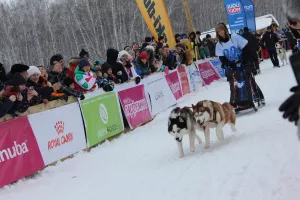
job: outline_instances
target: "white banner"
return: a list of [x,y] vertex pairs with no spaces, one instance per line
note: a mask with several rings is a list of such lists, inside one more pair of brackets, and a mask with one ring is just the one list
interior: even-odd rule
[[149,105],[152,116],[154,116],[172,106],[176,104],[177,102],[166,80],[165,76],[156,76],[156,77],[152,79],[148,79],[148,83],[146,84],[145,85],[150,101]]
[[86,148],[86,144],[85,133],[82,119],[80,109],[78,103],[74,103],[65,106],[39,113],[28,116],[30,123],[38,143],[45,165],[47,165],[78,152]]
[[203,81],[200,75],[199,69],[198,68],[196,64],[196,63],[191,64],[193,65],[187,66],[187,72],[190,85],[190,90],[193,91],[198,91],[199,87],[202,87],[203,85]]

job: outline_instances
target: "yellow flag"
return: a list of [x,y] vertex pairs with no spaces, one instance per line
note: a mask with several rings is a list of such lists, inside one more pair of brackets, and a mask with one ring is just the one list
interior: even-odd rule
[[175,38],[167,11],[163,0],[136,0],[136,2],[146,23],[147,24],[150,31],[156,40],[158,40],[158,37],[161,36],[165,37],[167,39],[167,43],[171,49],[172,48],[175,47],[176,43]]

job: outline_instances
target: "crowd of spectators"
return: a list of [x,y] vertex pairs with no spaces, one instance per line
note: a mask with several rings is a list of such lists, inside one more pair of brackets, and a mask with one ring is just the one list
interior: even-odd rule
[[204,40],[200,39],[201,32],[193,33],[188,36],[185,34],[175,36],[177,42],[176,47],[171,49],[168,45],[165,37],[159,37],[157,42],[153,37],[146,37],[143,43],[134,42],[131,46],[125,46],[123,50],[108,49],[106,55],[106,61],[91,59],[88,51],[83,48],[77,57],[73,57],[66,63],[65,58],[60,54],[53,55],[50,59],[49,66],[32,66],[24,64],[14,64],[8,73],[0,62],[0,118],[6,114],[10,114],[14,117],[18,117],[20,113],[24,113],[31,106],[42,104],[46,104],[51,101],[58,99],[68,101],[68,96],[73,96],[82,100],[85,99],[85,93],[94,91],[100,88],[107,92],[114,90],[115,84],[121,84],[130,81],[134,81],[137,85],[144,77],[153,73],[166,71],[164,69],[174,70],[178,67],[184,67],[192,64],[198,57],[204,59],[210,57],[214,57],[215,42],[209,34]]
[[[167,44],[165,37],[159,37],[157,41],[152,37],[146,37],[142,43],[135,42],[129,46],[125,46],[122,50],[108,49],[106,55],[106,61],[91,59],[88,51],[83,48],[77,57],[73,57],[66,63],[63,55],[59,54],[53,55],[50,60],[49,66],[29,66],[25,64],[14,64],[8,73],[0,62],[0,118],[6,114],[10,114],[14,117],[18,117],[18,113],[24,113],[31,106],[43,103],[46,104],[50,101],[61,99],[68,101],[68,96],[73,96],[82,100],[85,98],[84,94],[88,92],[92,92],[100,88],[107,92],[114,90],[115,84],[121,84],[132,80],[139,84],[144,77],[153,73],[165,71],[165,68],[172,70],[190,65],[195,61],[199,59],[214,58],[217,39],[208,34],[204,38],[200,39],[201,34],[199,31],[188,34],[175,34],[176,46],[171,49]],[[269,28],[272,34],[276,36],[275,42],[282,41],[283,47],[287,49],[291,48],[294,52],[298,51],[297,41],[293,36],[288,26],[278,27],[274,21]],[[262,49],[270,50],[270,47],[265,35],[270,34],[268,30],[261,30],[254,33],[256,40],[256,46],[254,46],[258,55],[258,60],[262,59]],[[250,36],[247,31],[241,30],[240,34],[246,38]]]

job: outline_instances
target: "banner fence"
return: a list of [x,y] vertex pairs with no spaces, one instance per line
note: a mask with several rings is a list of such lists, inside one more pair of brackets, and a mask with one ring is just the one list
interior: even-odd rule
[[165,73],[156,74],[144,78],[139,85],[131,82],[120,85],[116,87],[116,91],[105,93],[99,90],[94,93],[89,93],[85,100],[35,114],[0,123],[0,171],[2,172],[0,176],[0,187],[9,184],[22,178],[35,173],[42,169],[46,166],[76,153],[84,149],[98,144],[103,141],[124,131],[124,124],[122,114],[122,108],[131,129],[135,128],[152,120],[155,115],[175,105],[180,98],[184,95],[194,91],[198,91],[198,87],[210,84],[214,81],[219,80],[221,76],[219,65],[217,60],[209,60],[204,62],[196,62],[196,64]]

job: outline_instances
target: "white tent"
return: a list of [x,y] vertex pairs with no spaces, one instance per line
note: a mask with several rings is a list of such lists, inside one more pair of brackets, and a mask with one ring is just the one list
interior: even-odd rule
[[[256,17],[256,26],[257,30],[261,30],[266,28],[271,25],[272,21],[274,20],[279,27],[279,24],[276,18],[271,14],[267,15],[261,16],[260,17]],[[201,39],[205,38],[207,34],[209,34],[214,38],[216,37],[215,28],[212,29],[208,31],[204,32],[201,33]],[[227,23],[227,27],[230,32],[229,26]]]

